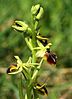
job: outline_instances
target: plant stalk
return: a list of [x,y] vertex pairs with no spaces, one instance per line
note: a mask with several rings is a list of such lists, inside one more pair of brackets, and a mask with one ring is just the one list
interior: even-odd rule
[[23,99],[23,91],[22,80],[22,74],[19,81],[19,95],[20,99]]

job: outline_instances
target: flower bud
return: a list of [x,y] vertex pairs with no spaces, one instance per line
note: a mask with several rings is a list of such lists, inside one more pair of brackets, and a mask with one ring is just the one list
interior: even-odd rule
[[13,26],[12,24],[12,27],[16,30],[20,32],[27,32],[31,33],[31,28],[29,28],[29,26],[24,22],[20,21],[15,21]]
[[32,6],[31,11],[32,14],[35,15],[37,14],[40,7],[40,4],[36,4],[38,5]]
[[36,4],[38,5],[32,6],[31,11],[32,15],[34,15],[34,19],[40,20],[40,19],[42,16],[44,11],[42,7],[41,8],[40,4]]
[[44,12],[43,8],[41,7],[40,6],[40,10],[36,17],[37,20],[40,20]]

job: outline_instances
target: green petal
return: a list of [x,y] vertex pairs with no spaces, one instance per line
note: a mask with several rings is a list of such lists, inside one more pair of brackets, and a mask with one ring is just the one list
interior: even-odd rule
[[22,62],[20,58],[18,57],[20,56],[14,56],[17,60],[17,64],[22,64]]
[[37,43],[39,47],[44,48],[43,44],[38,40],[37,39]]
[[43,57],[45,53],[45,50],[39,50],[38,52],[37,50],[36,57]]

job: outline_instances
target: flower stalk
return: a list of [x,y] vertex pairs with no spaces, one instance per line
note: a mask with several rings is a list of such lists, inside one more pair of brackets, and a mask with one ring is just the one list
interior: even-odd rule
[[[15,57],[17,61],[17,63],[15,64],[10,65],[10,66],[7,71],[8,74],[16,74],[21,72],[21,78],[19,82],[19,93],[20,99],[24,99],[24,95],[25,97],[25,99],[30,99],[34,98],[35,99],[39,99],[39,94],[38,92],[42,93],[42,95],[44,95],[48,93],[46,88],[45,85],[36,84],[37,77],[40,69],[41,69],[42,64],[44,60],[44,56],[46,58],[48,62],[54,64],[56,63],[56,59],[57,59],[55,55],[53,54],[51,54],[50,49],[50,48],[52,44],[49,41],[48,43],[48,38],[40,36],[39,31],[40,33],[39,23],[43,15],[44,11],[42,7],[41,8],[40,4],[36,4],[38,5],[32,6],[31,10],[32,18],[32,27],[29,27],[29,25],[22,21],[15,21],[13,25],[12,26],[14,29],[25,34],[24,38],[26,42],[26,43],[30,50],[32,54],[32,56],[30,56],[27,62],[22,62],[22,60],[18,57],[20,56],[15,56]],[[25,84],[26,92],[25,94],[23,93],[22,82],[23,79],[22,79],[22,75],[24,76]],[[40,60],[38,63],[37,61],[39,57],[40,59]]]
[[22,80],[22,75],[20,75],[19,86],[19,95],[20,99],[23,99],[23,91]]

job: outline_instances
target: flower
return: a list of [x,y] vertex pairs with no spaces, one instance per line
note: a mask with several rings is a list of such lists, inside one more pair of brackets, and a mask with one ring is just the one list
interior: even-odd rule
[[38,91],[40,94],[44,95],[48,95],[48,92],[45,86],[45,84],[41,85],[42,84],[37,83],[35,87],[34,85],[34,90]]
[[7,73],[10,74],[16,74],[22,72],[27,75],[26,73],[30,74],[29,73],[29,69],[31,68],[34,68],[34,65],[40,65],[37,63],[31,63],[31,59],[32,60],[30,56],[28,60],[26,63],[23,63],[19,57],[17,56],[14,57],[17,59],[17,64],[11,64],[7,70]]
[[22,71],[22,68],[23,64],[19,57],[17,56],[14,57],[17,59],[17,64],[11,64],[9,68],[7,69],[7,73],[10,74],[16,74]]
[[38,50],[36,54],[37,57],[43,57],[47,49],[50,49],[50,46],[53,44],[49,43],[45,46],[38,40],[37,39],[37,43],[39,47],[33,48]]

